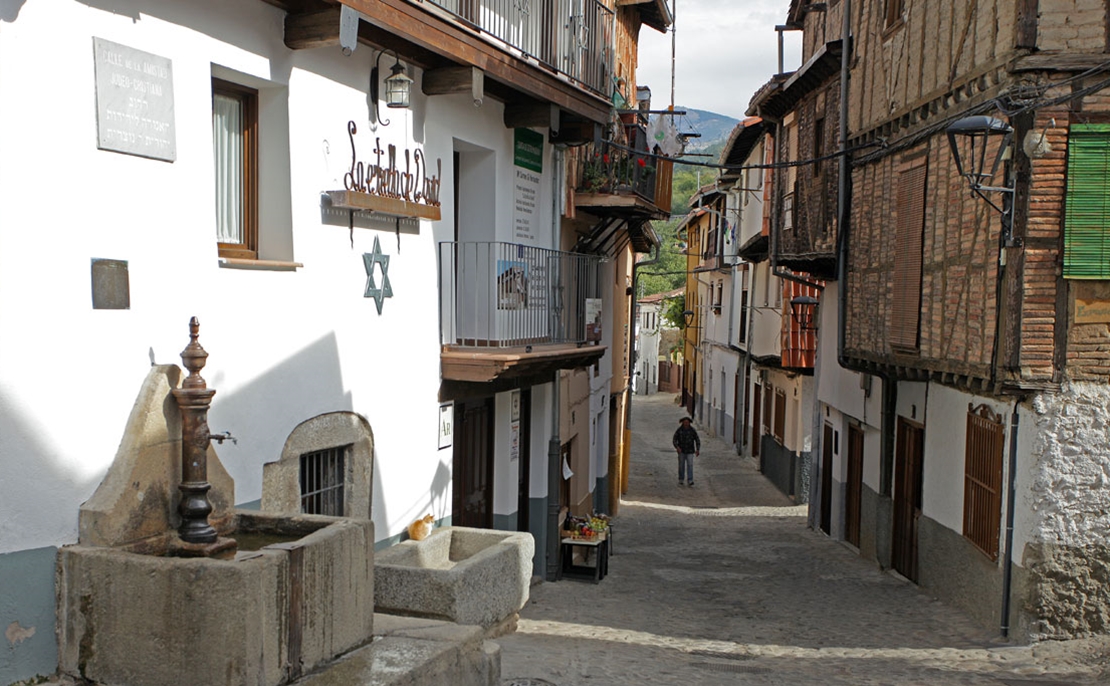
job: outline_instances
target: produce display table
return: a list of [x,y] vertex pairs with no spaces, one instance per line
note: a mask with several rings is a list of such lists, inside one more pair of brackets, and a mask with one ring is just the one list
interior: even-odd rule
[[[558,578],[564,578],[580,580],[589,580],[597,584],[608,574],[609,540],[605,532],[594,538],[583,538],[565,537],[561,539],[561,566]],[[594,565],[574,565],[574,554],[576,548],[581,548],[585,558],[589,559],[592,548],[594,560]]]

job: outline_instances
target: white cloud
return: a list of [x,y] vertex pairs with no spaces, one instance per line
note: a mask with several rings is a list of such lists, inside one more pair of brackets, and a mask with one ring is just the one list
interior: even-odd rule
[[[785,22],[790,0],[676,0],[675,101],[677,105],[743,118],[751,96],[778,71],[778,37],[774,27]],[[662,34],[645,26],[640,33],[637,83],[652,88],[653,109],[664,109],[670,102],[671,76],[671,34]],[[789,71],[797,68],[800,57],[800,32],[786,32],[784,69]]]

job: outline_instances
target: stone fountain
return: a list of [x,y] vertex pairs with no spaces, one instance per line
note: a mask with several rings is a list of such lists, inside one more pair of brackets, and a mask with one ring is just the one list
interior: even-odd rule
[[156,366],[150,370],[134,406],[113,465],[92,498],[80,508],[78,544],[60,549],[57,564],[59,672],[99,684],[245,684],[273,686],[290,682],[341,655],[370,642],[373,634],[373,524],[367,519],[243,511],[234,509],[234,484],[217,457],[205,418],[214,393],[199,375],[208,355],[199,344],[199,322],[190,321],[190,342],[181,356],[189,377],[174,365]]

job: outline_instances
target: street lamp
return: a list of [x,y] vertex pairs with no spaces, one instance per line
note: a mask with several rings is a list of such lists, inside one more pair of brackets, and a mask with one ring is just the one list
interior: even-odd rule
[[818,303],[817,299],[808,295],[799,295],[792,299],[790,304],[792,317],[802,331],[816,330],[815,319],[816,308]]
[[[949,125],[946,131],[958,173],[967,180],[970,190],[1002,215],[1004,245],[1011,247],[1021,244],[1012,237],[1012,203],[1014,192],[1013,181],[1004,178],[1002,186],[991,186],[985,185],[996,173],[1009,154],[1014,130],[1008,123],[993,117],[979,115],[960,119]],[[990,138],[1002,137],[988,172],[986,168]],[[988,196],[991,191],[1003,194],[1001,207]]]
[[[400,64],[399,57],[393,52],[395,63],[391,69],[391,75],[385,79],[385,91],[387,108],[410,108],[410,96],[412,80],[406,73],[405,67]],[[378,111],[380,61],[382,56],[388,51],[382,50],[378,55],[371,73],[370,88],[370,96],[374,111],[375,120],[379,122],[384,126],[388,126],[391,121],[381,119]]]
[[690,328],[693,322],[695,314],[693,310],[684,310],[682,314],[687,328]]

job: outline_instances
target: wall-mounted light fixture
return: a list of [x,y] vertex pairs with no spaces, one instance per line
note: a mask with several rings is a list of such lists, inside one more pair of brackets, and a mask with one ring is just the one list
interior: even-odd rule
[[[995,175],[1011,153],[1012,149],[1013,128],[1007,123],[999,119],[983,115],[961,118],[947,127],[947,135],[958,173],[966,179],[972,192],[981,198],[1002,215],[1002,234],[1004,245],[1011,248],[1020,244],[1020,239],[1014,239],[1012,232],[1012,211],[1014,188],[1012,179],[1004,178],[1001,186],[986,185]],[[986,166],[991,138],[1001,139],[989,170]],[[1001,205],[995,203],[987,193],[1003,193]]]
[[[397,54],[393,52],[395,63],[391,69],[391,75],[385,79],[385,94],[387,107],[396,109],[410,107],[411,85],[413,81],[406,73],[405,67],[401,65]],[[375,120],[379,122],[384,126],[388,126],[391,121],[381,119],[378,108],[380,63],[381,58],[387,51],[383,50],[378,53],[371,75],[370,96],[373,105]]]
[[690,327],[693,322],[695,314],[693,310],[684,310],[682,314],[686,327]]
[[790,305],[792,317],[802,331],[809,331],[816,330],[815,314],[818,303],[817,299],[808,295],[799,295],[791,299]]

